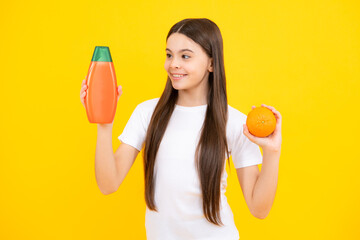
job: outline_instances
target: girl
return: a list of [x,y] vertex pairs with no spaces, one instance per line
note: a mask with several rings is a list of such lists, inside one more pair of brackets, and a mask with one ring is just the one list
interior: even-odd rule
[[[225,196],[227,183],[226,160],[231,154],[243,194],[250,211],[255,217],[262,219],[266,217],[272,205],[276,192],[281,144],[281,114],[272,107],[262,104],[275,114],[277,121],[275,132],[265,138],[258,138],[250,134],[246,126],[246,115],[228,105],[227,99],[223,52],[223,43],[220,31],[216,24],[210,19],[185,19],[175,24],[167,34],[165,69],[168,75],[165,88],[160,98],[151,99],[137,105],[119,138],[121,144],[114,154],[112,150],[112,124],[98,124],[98,133],[95,158],[96,179],[102,194],[109,194],[115,192],[121,184],[139,153],[143,148],[146,211],[145,222],[147,240],[182,240],[186,239],[229,240],[239,239],[239,234],[234,222],[233,214]],[[87,86],[83,80],[80,96],[83,105]],[[120,85],[118,90],[119,96],[123,93]],[[261,173],[257,165],[262,163]],[[262,157],[259,146],[264,150]]]

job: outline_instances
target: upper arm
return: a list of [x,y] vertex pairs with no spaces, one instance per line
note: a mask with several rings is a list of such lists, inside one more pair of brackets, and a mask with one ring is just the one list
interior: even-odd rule
[[236,168],[238,178],[244,197],[248,207],[253,216],[254,214],[252,204],[252,195],[254,187],[258,177],[259,173],[258,165],[254,165],[240,168]]
[[114,154],[116,167],[117,174],[117,178],[116,191],[120,186],[121,184],[124,179],[135,161],[135,160],[137,156],[140,151],[134,147],[122,142],[121,141],[120,145]]

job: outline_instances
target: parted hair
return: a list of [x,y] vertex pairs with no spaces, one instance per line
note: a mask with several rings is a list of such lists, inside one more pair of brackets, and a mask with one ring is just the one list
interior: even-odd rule
[[[223,51],[223,42],[220,30],[214,22],[205,18],[189,18],[181,21],[172,26],[167,36],[166,40],[174,33],[178,33],[183,34],[201,46],[205,51],[209,58],[213,58],[213,71],[209,73],[208,83],[209,89],[207,96],[207,107],[204,121],[201,130],[201,135],[196,149],[195,158],[195,165],[199,178],[201,184],[203,204],[203,212],[206,219],[211,223],[218,225],[223,225],[220,214],[221,192],[221,177],[223,173],[225,160],[229,158],[228,144],[226,137],[226,126],[228,115],[228,109],[226,85]],[[155,186],[154,166],[158,150],[176,103],[178,95],[178,90],[174,89],[168,75],[164,90],[153,112],[146,135],[143,154],[144,166],[145,194],[146,205],[150,210],[157,211],[156,205],[154,200]]]

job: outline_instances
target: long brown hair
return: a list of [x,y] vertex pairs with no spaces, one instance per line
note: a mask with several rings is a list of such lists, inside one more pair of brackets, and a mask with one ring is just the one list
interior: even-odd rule
[[[223,53],[223,43],[221,34],[217,25],[209,19],[203,18],[192,18],[185,19],[173,25],[168,34],[166,40],[174,33],[180,33],[185,35],[201,46],[209,57],[213,59],[213,72],[209,72],[209,89],[207,99],[207,108],[200,139],[196,149],[195,159],[196,163],[196,169],[199,175],[202,191],[204,215],[208,221],[217,225],[223,225],[220,214],[221,191],[220,186],[225,160],[229,158],[229,154],[226,136],[226,127],[228,112],[228,108]],[[168,75],[165,88],[154,110],[147,132],[144,149],[144,153],[145,199],[147,206],[150,210],[157,211],[154,200],[154,167],[157,152],[175,106],[178,95],[178,90],[174,89]]]

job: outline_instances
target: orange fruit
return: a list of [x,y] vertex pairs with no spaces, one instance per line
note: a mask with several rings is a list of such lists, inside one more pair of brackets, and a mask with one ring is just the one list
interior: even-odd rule
[[266,137],[270,135],[275,129],[276,125],[276,120],[275,116],[271,110],[265,107],[256,107],[250,111],[247,117],[246,124],[249,131],[252,135],[259,137]]

